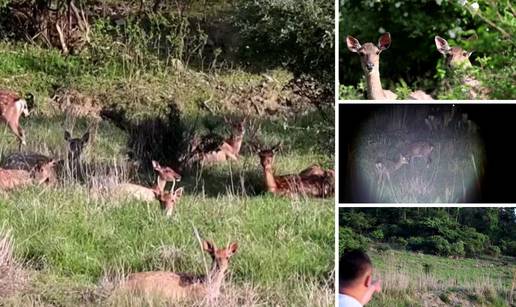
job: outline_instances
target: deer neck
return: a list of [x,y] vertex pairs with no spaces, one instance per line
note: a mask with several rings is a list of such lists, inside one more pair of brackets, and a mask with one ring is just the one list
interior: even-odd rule
[[274,176],[273,172],[272,165],[268,165],[270,166],[264,166],[265,185],[266,185],[268,191],[271,192],[275,192],[277,188],[277,185]]
[[368,98],[373,100],[386,99],[381,83],[380,78],[380,74],[378,69],[374,69],[371,73],[366,73],[366,81],[368,94]]
[[163,192],[165,188],[166,184],[166,181],[164,180],[158,175],[157,177],[157,181],[154,190],[158,192]]
[[225,276],[225,272],[227,271],[227,265],[220,268],[214,261],[212,268],[207,277],[207,282],[206,286],[208,291],[211,295],[212,296],[216,296],[220,293],[220,289]]

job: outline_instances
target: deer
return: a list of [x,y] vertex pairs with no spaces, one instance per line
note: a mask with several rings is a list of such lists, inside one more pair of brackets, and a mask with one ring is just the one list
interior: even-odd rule
[[[164,193],[165,187],[167,182],[174,182],[182,180],[180,175],[170,167],[161,166],[158,162],[153,160],[152,165],[157,174],[156,185],[151,188],[136,184],[130,183],[124,183],[116,184],[107,188],[111,197],[116,198],[126,198],[131,197],[146,202],[151,202],[157,199],[161,201],[161,197],[166,205],[166,200],[171,204],[178,200],[181,196],[182,192],[182,188],[178,189],[172,196],[176,196],[176,200],[174,197],[166,196],[168,193]],[[174,186],[173,186],[170,193],[172,193]]]
[[246,117],[239,121],[230,121],[226,118],[224,118],[226,123],[231,126],[231,136],[225,140],[216,135],[210,134],[206,136],[201,140],[198,140],[198,144],[193,145],[192,158],[199,161],[204,165],[213,164],[230,160],[235,161],[239,159],[240,152],[245,132],[245,127]]
[[8,191],[16,188],[23,187],[33,184],[38,184],[49,183],[54,173],[53,169],[56,163],[55,159],[47,162],[41,163],[35,166],[31,171],[21,170],[13,170],[0,168],[0,190]]
[[178,301],[188,299],[206,299],[210,301],[217,299],[220,294],[220,289],[224,280],[226,272],[229,267],[229,260],[237,252],[238,248],[237,242],[230,243],[227,247],[218,249],[210,240],[203,240],[202,245],[203,250],[209,254],[212,259],[212,266],[210,271],[205,275],[196,276],[192,274],[161,271],[140,272],[130,274],[120,288],[131,293],[135,293],[157,295],[174,301]]
[[10,130],[14,133],[18,140],[18,149],[21,150],[22,146],[26,145],[25,133],[19,124],[20,116],[23,115],[28,117],[32,108],[34,107],[34,97],[31,93],[27,93],[23,98],[17,93],[10,91],[0,90],[0,120],[6,123]]
[[404,165],[409,163],[408,159],[402,154],[400,153],[397,161],[384,160],[380,160],[375,163],[375,166],[378,177],[379,184],[382,184],[386,178],[391,183],[391,176],[395,173]]
[[428,115],[424,120],[426,125],[430,131],[437,131],[443,129],[447,129],[452,121],[455,119],[456,109],[454,105],[452,105],[450,110],[441,110],[437,112],[433,112]]
[[258,151],[260,162],[263,168],[266,191],[280,196],[295,197],[299,195],[304,195],[314,197],[331,197],[334,192],[334,186],[335,174],[333,170],[323,170],[318,167],[311,167],[301,172],[301,174],[295,174],[278,176],[274,174],[273,165],[275,152],[277,151],[280,143],[268,149],[263,149]]
[[[460,67],[467,68],[471,67],[472,65],[469,59],[473,52],[474,51],[467,51],[460,47],[450,47],[446,39],[439,36],[435,36],[434,39],[437,51],[442,54],[445,58],[445,64],[451,71]],[[481,82],[477,80],[472,76],[466,76],[460,81],[470,89],[468,95],[470,99],[475,99],[478,97],[483,98],[490,93],[489,89],[482,86]]]
[[421,158],[426,160],[427,169],[430,165],[431,161],[431,155],[434,149],[434,145],[428,142],[424,141],[419,142],[415,142],[408,145],[406,147],[403,155],[408,159],[411,165],[414,165],[414,160],[417,158]]
[[[391,44],[391,36],[388,31],[380,36],[377,46],[370,42],[364,44],[360,44],[359,40],[349,35],[346,38],[347,47],[350,52],[357,53],[360,57],[361,65],[366,78],[368,99],[377,100],[395,100],[398,96],[391,91],[382,89],[379,68],[380,56],[381,52],[389,48]],[[420,90],[418,90],[409,94],[409,99],[418,100],[432,100],[432,97]]]
[[[58,173],[61,175],[67,171],[71,171],[72,174],[76,174],[80,169],[80,159],[83,151],[89,142],[90,134],[89,130],[81,137],[77,138],[73,138],[70,133],[71,132],[65,130],[64,135],[64,139],[67,143],[67,160],[58,160],[54,169],[54,173],[52,181],[57,181]],[[37,153],[32,153],[16,153],[8,155],[2,164],[3,169],[22,170],[29,171],[39,164],[50,162],[53,158]]]
[[182,196],[183,192],[184,192],[184,188],[182,187],[174,191],[174,186],[172,186],[171,190],[168,192],[166,192],[158,190],[154,190],[155,197],[160,201],[161,206],[164,211],[166,216],[168,217],[172,216],[173,213],[177,204]]

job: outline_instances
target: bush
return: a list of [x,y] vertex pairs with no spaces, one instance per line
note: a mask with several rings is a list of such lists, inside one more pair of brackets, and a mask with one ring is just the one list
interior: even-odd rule
[[450,251],[450,255],[462,257],[466,256],[465,255],[464,242],[460,241],[453,243],[451,245]]
[[444,238],[440,236],[435,235],[437,236],[432,236],[427,239],[425,243],[425,245],[426,251],[434,254],[442,256],[446,256],[450,255],[451,247],[450,243]]
[[236,7],[236,14],[234,18],[234,24],[240,31],[243,41],[242,56],[249,61],[260,59],[266,60],[272,65],[280,65],[290,67],[295,74],[308,73],[333,84],[334,74],[334,2],[325,0],[238,0]]
[[379,240],[379,241],[383,240],[384,236],[384,234],[382,230],[378,229],[376,230],[375,230],[371,233],[371,237],[375,240]]
[[351,228],[345,227],[339,227],[339,253],[340,255],[346,250],[354,249],[367,250],[370,243],[369,239],[361,235],[354,232]]

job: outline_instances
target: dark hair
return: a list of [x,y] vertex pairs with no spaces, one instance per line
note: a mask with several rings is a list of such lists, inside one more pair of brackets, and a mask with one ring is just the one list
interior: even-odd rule
[[363,276],[367,271],[368,269],[372,268],[372,264],[370,259],[366,253],[360,250],[349,250],[342,255],[339,262],[339,288],[352,286],[357,282],[359,278]]

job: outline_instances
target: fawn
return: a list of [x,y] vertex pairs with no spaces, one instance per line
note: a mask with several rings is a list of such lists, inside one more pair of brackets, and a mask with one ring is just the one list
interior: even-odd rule
[[217,298],[220,294],[220,289],[229,266],[229,260],[237,251],[239,245],[235,242],[231,243],[225,248],[219,249],[210,241],[205,240],[202,242],[203,250],[211,256],[213,261],[211,270],[206,275],[196,276],[191,274],[160,271],[134,273],[129,275],[127,280],[122,286],[123,289],[144,294],[152,294],[161,296],[172,300],[191,299],[205,299],[212,300]]
[[406,147],[404,155],[409,161],[411,165],[413,165],[416,158],[421,158],[426,159],[426,165],[428,168],[431,162],[431,155],[434,148],[433,144],[432,144],[428,142],[421,141],[423,142],[415,142],[410,144]]
[[112,197],[118,198],[131,197],[147,202],[153,202],[157,197],[157,195],[161,195],[164,191],[167,182],[181,181],[181,176],[171,168],[161,166],[158,162],[153,160],[152,163],[153,168],[157,173],[157,181],[155,186],[151,188],[131,183],[121,183],[108,188]]
[[332,170],[321,171],[320,169],[312,167],[305,169],[301,174],[295,174],[279,176],[274,175],[273,166],[275,152],[278,148],[279,144],[269,149],[261,150],[258,153],[264,173],[265,184],[268,192],[282,196],[294,197],[300,194],[315,197],[329,197],[333,195],[334,191],[334,182],[335,176]]
[[225,118],[225,122],[231,126],[231,134],[229,138],[221,141],[217,140],[220,137],[211,135],[206,136],[195,145],[192,151],[192,157],[203,164],[212,164],[229,160],[237,161],[238,160],[245,132],[245,127],[246,117],[239,121],[232,121],[232,122]]
[[168,192],[166,192],[158,190],[154,190],[155,195],[156,197],[160,202],[161,206],[164,211],[166,216],[169,217],[173,214],[175,207],[179,201],[183,193],[184,189],[183,187],[180,188],[174,191],[174,186],[172,186],[171,190]]
[[39,164],[34,167],[31,171],[21,170],[16,170],[4,169],[0,168],[0,190],[11,190],[16,188],[21,187],[27,186],[33,184],[38,184],[49,183],[54,173],[53,168],[57,162],[55,160],[51,160],[51,161]]
[[393,161],[387,160],[377,161],[375,164],[376,171],[378,176],[378,181],[380,184],[384,182],[385,178],[390,182],[391,180],[391,175],[392,175],[396,172],[404,165],[409,163],[407,159],[404,155],[400,154],[399,153],[399,157],[397,161]]
[[[452,70],[461,67],[467,68],[472,66],[469,58],[473,52],[469,52],[459,47],[450,47],[446,39],[439,36],[435,36],[434,41],[438,52],[442,54],[445,58],[445,65]],[[481,82],[477,80],[472,76],[466,76],[460,81],[465,85],[467,85],[470,89],[468,95],[470,99],[475,99],[478,97],[483,98],[489,94],[490,90],[482,86]]]
[[11,131],[15,134],[19,141],[19,150],[24,145],[26,145],[25,135],[24,130],[20,127],[19,122],[20,117],[22,114],[26,117],[28,117],[31,109],[34,105],[34,99],[33,95],[29,93],[23,98],[15,92],[0,90],[0,120],[4,121],[8,126]]
[[[367,87],[368,99],[377,100],[381,100],[385,99],[394,100],[398,97],[392,91],[383,89],[381,84],[379,68],[380,57],[380,53],[390,47],[391,41],[391,37],[389,31],[380,36],[377,46],[369,42],[362,45],[360,43],[356,38],[348,35],[346,39],[347,46],[350,52],[357,53],[360,57],[361,65],[365,74]],[[432,97],[420,90],[413,92],[409,95],[409,99],[422,100],[432,100]]]

